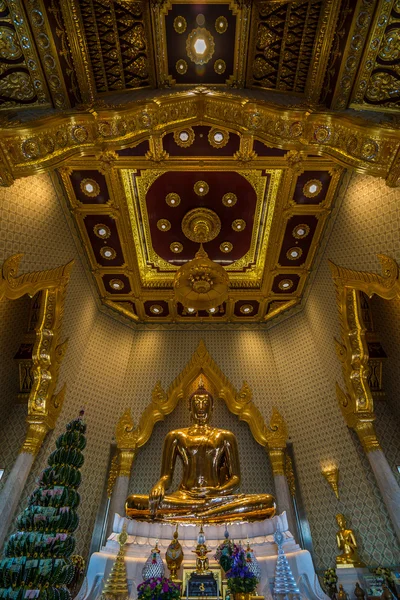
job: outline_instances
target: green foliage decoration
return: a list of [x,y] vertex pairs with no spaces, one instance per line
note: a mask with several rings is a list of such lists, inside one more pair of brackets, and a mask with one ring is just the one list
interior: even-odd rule
[[29,498],[27,507],[18,517],[16,521],[17,532],[11,535],[5,547],[4,557],[0,562],[0,600],[23,600],[27,599],[50,600],[70,600],[71,597],[67,587],[74,578],[76,568],[70,559],[75,547],[75,538],[73,534],[79,523],[77,511],[80,499],[77,489],[81,482],[80,468],[84,461],[83,451],[86,445],[86,425],[83,421],[83,410],[79,417],[67,424],[65,432],[59,436],[56,442],[56,448],[48,458],[48,465],[39,478],[38,485]]

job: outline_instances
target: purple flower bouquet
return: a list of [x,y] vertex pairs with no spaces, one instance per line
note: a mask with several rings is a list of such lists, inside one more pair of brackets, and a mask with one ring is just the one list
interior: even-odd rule
[[180,587],[179,585],[164,577],[160,578],[151,578],[138,585],[138,600],[179,600],[180,596]]

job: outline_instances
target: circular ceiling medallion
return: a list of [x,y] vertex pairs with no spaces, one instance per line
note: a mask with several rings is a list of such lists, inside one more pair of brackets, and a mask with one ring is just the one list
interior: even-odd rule
[[321,192],[322,188],[322,184],[319,180],[315,179],[313,179],[306,182],[306,183],[303,187],[303,193],[306,197],[311,198],[316,197]]
[[186,43],[186,51],[189,58],[197,65],[204,65],[211,59],[214,53],[215,45],[213,37],[207,29],[198,27],[189,34]]
[[221,16],[217,18],[215,22],[215,28],[217,32],[221,34],[225,32],[227,32],[226,31],[228,27],[228,23],[227,19],[223,16]]
[[235,231],[239,232],[244,230],[246,226],[246,222],[242,219],[237,219],[232,222],[232,229]]
[[115,278],[117,279],[111,279],[109,283],[110,287],[116,290],[121,291],[125,286],[122,280]]
[[182,221],[182,230],[185,236],[192,241],[199,243],[205,243],[211,241],[219,234],[221,227],[221,223],[220,219],[216,213],[208,208],[198,207],[189,211],[184,217]]
[[162,306],[158,304],[154,304],[150,306],[150,312],[151,312],[156,315],[160,315],[162,314],[164,310]]
[[116,257],[116,251],[112,248],[108,246],[106,246],[100,249],[100,253],[102,257],[108,260],[112,260],[113,259]]
[[306,238],[310,231],[310,227],[306,224],[299,224],[293,229],[292,234],[296,239],[301,239]]
[[197,181],[194,185],[194,191],[197,195],[201,197],[206,195],[209,191],[209,185],[204,181]]
[[211,146],[215,148],[221,148],[225,146],[228,142],[229,138],[229,132],[221,129],[215,128],[211,128],[208,135],[208,140]]
[[254,310],[254,309],[253,305],[249,304],[243,304],[239,309],[242,314],[246,314],[247,315],[251,314]]
[[278,285],[279,289],[286,291],[290,290],[293,286],[293,281],[290,279],[284,279],[280,281]]
[[175,67],[177,72],[182,75],[186,73],[187,71],[188,66],[186,61],[183,59],[179,59],[176,63]]
[[220,250],[225,253],[230,253],[233,248],[233,244],[230,242],[224,242],[220,244]]
[[179,195],[177,193],[171,192],[172,193],[168,193],[165,199],[167,204],[172,207],[175,207],[179,205],[181,201],[181,199]]
[[289,260],[297,260],[301,257],[303,252],[301,248],[297,247],[292,247],[294,248],[290,248],[287,252],[286,255]]
[[95,197],[99,195],[100,193],[100,186],[94,179],[86,178],[81,181],[80,186],[81,191],[87,196],[90,197]]
[[175,253],[177,254],[183,251],[183,245],[179,242],[174,242],[170,244],[170,250]]
[[196,21],[197,25],[201,27],[204,26],[206,20],[204,14],[201,13],[196,16]]
[[223,205],[228,207],[232,207],[236,204],[237,200],[237,196],[233,192],[229,192],[223,195],[222,201]]
[[181,147],[190,147],[193,143],[195,138],[195,134],[192,128],[188,127],[179,131],[175,131],[173,135],[176,144]]
[[174,19],[173,26],[175,31],[180,34],[185,32],[187,25],[186,19],[182,16],[178,16]]
[[171,227],[171,223],[166,219],[159,219],[157,222],[157,228],[161,231],[165,232],[169,230]]
[[214,66],[214,71],[219,74],[223,74],[225,72],[226,68],[226,64],[224,60],[220,59],[219,59],[215,61]]
[[93,229],[95,235],[101,239],[106,239],[110,237],[111,233],[110,229],[107,225],[101,224],[96,224]]

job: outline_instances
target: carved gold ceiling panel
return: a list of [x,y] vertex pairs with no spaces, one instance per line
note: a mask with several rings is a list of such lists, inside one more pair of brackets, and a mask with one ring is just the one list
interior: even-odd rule
[[[247,138],[233,131],[204,124],[200,121],[191,125],[190,129],[180,126],[160,137],[147,134],[137,145],[117,148],[111,153],[71,160],[68,167],[60,170],[63,185],[103,304],[136,322],[182,323],[205,322],[265,322],[298,305],[301,301],[332,206],[343,169],[331,162],[317,157],[306,157],[266,145],[253,137]],[[204,247],[211,259],[223,266],[230,278],[229,300],[209,311],[190,311],[174,299],[173,280],[178,268],[193,258],[199,247],[195,224],[213,232],[205,239]],[[246,147],[248,164],[237,159],[238,149]],[[155,155],[162,157],[159,164],[155,164]]]

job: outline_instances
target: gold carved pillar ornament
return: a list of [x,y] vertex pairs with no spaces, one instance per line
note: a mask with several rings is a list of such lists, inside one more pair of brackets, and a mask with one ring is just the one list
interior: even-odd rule
[[322,466],[321,473],[328,483],[333,491],[337,499],[339,500],[339,490],[338,486],[339,476],[339,470],[337,465],[331,464],[332,465]]
[[337,356],[342,364],[342,368],[345,390],[336,384],[337,398],[347,425],[356,432],[370,463],[397,535],[400,540],[400,488],[379,444],[374,425],[375,418],[373,394],[370,385],[370,372],[368,338],[368,328],[364,322],[363,301],[362,293],[371,298],[375,294],[387,300],[394,299],[400,295],[399,269],[396,261],[386,255],[377,254],[382,265],[383,275],[362,271],[357,271],[341,267],[329,262],[336,289],[336,294],[341,330],[341,341],[335,340]]
[[28,430],[19,455],[7,479],[0,496],[0,512],[2,516],[0,523],[0,548],[3,542],[34,460],[40,449],[47,432],[54,428],[63,404],[65,393],[65,386],[55,394],[61,362],[67,349],[67,340],[60,342],[60,338],[66,290],[73,264],[73,261],[63,266],[45,271],[32,272],[18,276],[18,267],[23,255],[17,253],[2,264],[0,275],[0,301],[4,298],[11,300],[17,299],[26,294],[33,298],[40,291],[40,298],[34,330],[31,372],[33,376],[33,383],[29,391],[27,416]]

